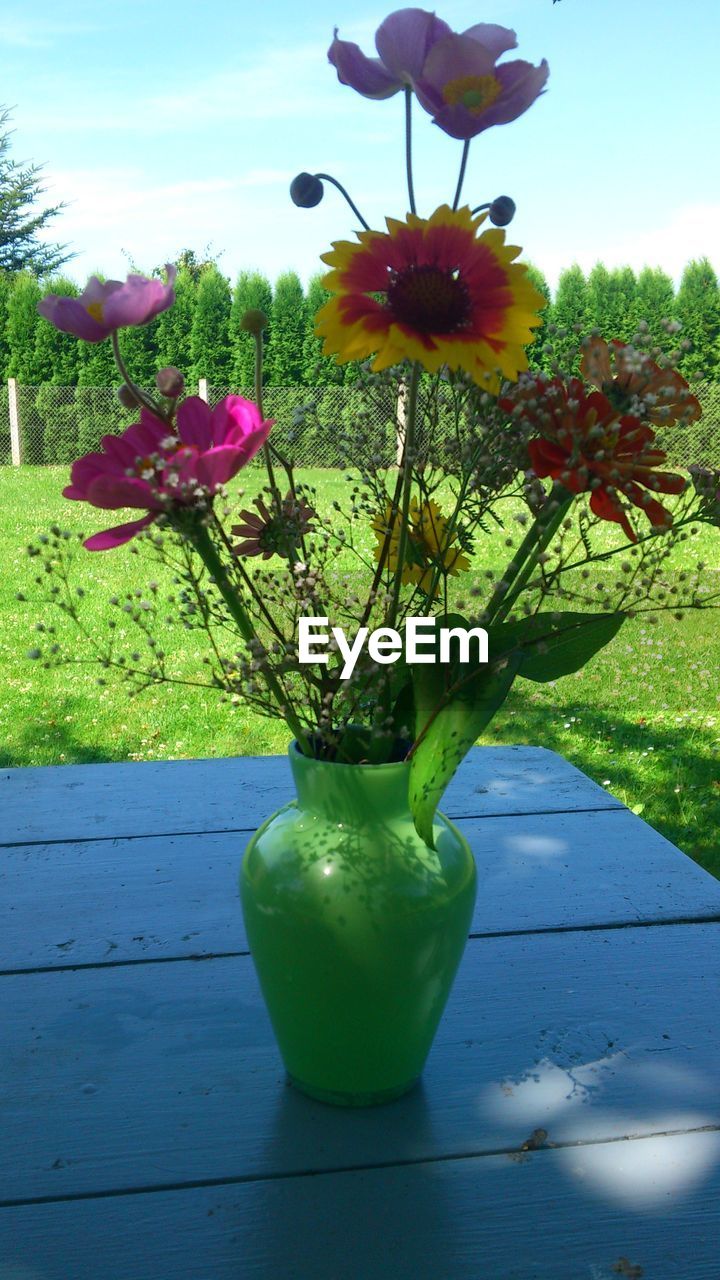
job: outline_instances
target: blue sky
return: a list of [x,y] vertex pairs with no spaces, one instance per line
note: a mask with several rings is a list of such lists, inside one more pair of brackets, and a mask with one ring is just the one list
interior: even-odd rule
[[[69,202],[49,238],[67,241],[79,252],[68,270],[79,282],[94,270],[124,277],[129,257],[144,270],[172,258],[185,247],[211,251],[231,278],[242,268],[259,268],[272,278],[291,267],[307,282],[332,240],[350,238],[356,220],[332,190],[316,210],[297,210],[286,195],[289,182],[298,170],[329,171],[345,183],[371,226],[406,213],[401,95],[382,102],[367,101],[339,83],[325,56],[334,26],[371,53],[374,31],[389,9],[337,0],[269,0],[251,4],[244,0],[118,0],[114,5],[97,0],[5,0],[0,11],[1,101],[14,108],[15,158],[44,162],[48,199]],[[716,157],[720,112],[716,93],[720,11],[717,0],[494,0],[486,4],[447,0],[436,12],[456,29],[491,20],[516,29],[520,56],[536,63],[546,56],[551,70],[547,93],[518,121],[483,133],[472,144],[464,195],[475,204],[506,192],[519,204],[511,237],[554,283],[561,268],[574,262],[663,266],[676,280],[688,258],[707,255],[720,272],[720,169]],[[416,178],[419,212],[428,213],[453,194],[462,145],[444,135],[419,107],[415,112]]]

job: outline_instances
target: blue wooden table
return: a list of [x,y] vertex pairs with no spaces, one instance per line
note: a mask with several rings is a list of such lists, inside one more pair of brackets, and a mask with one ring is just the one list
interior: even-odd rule
[[720,884],[563,759],[541,748],[483,748],[470,753],[442,806],[467,834],[478,861],[479,888],[471,938],[419,1088],[382,1109],[342,1111],[312,1101],[287,1086],[245,940],[236,887],[242,850],[253,827],[292,794],[287,761],[269,758],[21,769],[0,773],[0,993],[2,998],[0,1088],[0,1280],[589,1280],[637,1279],[717,1280],[720,1275]]

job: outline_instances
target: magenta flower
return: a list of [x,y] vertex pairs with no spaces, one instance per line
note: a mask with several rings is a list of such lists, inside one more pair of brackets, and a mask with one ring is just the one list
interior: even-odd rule
[[178,408],[176,433],[149,411],[142,409],[139,422],[118,436],[104,436],[101,442],[103,451],[86,454],[73,464],[70,484],[62,492],[69,499],[85,501],[100,509],[138,508],[148,513],[139,519],[105,530],[88,538],[83,545],[90,550],[104,550],[126,543],[163,513],[170,515],[180,509],[205,508],[220,486],[231,480],[252,458],[267,439],[273,420],[263,421],[255,404],[239,396],[228,396],[212,410],[199,397],[189,397]]
[[142,326],[173,304],[176,268],[169,264],[165,266],[166,282],[130,273],[125,283],[113,280],[102,282],[95,276],[91,277],[81,295],[76,298],[49,294],[37,303],[38,312],[58,329],[92,343],[100,342],[120,328]]
[[367,58],[355,44],[335,38],[327,54],[341,81],[369,98],[386,98],[409,85],[422,105],[445,132],[458,139],[469,139],[493,125],[509,122],[523,113],[542,92],[550,71],[545,60],[537,67],[520,59],[497,66],[498,57],[517,45],[515,32],[494,24],[476,24],[459,36],[433,14],[417,9],[404,9],[390,15],[378,28],[375,40],[379,58]]

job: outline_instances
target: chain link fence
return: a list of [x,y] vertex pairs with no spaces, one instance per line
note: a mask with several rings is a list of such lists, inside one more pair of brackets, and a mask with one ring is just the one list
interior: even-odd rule
[[[369,448],[384,464],[390,465],[397,460],[398,404],[389,388],[369,399],[353,386],[267,387],[264,391],[264,413],[275,421],[272,440],[281,453],[298,466],[329,468],[347,466],[353,457],[352,445],[355,438],[365,454]],[[69,464],[85,453],[99,448],[102,435],[119,434],[137,418],[137,411],[124,409],[112,387],[25,386],[16,384],[0,385],[0,466],[19,461],[31,465]],[[658,445],[668,452],[668,465],[683,468],[691,462],[720,469],[720,383],[704,382],[692,387],[704,407],[700,421],[685,427],[659,428],[657,434]],[[201,386],[203,394],[212,407],[235,389]],[[16,447],[13,452],[11,422],[15,423]],[[252,399],[252,391],[247,388],[238,392]]]
[[[0,386],[0,466],[13,463],[11,435],[12,401],[14,395],[20,460],[27,465],[69,464],[84,453],[99,449],[102,435],[118,435],[137,419],[137,410],[122,407],[113,387],[65,387],[48,384],[36,388],[15,384],[10,395],[8,385]],[[269,387],[264,390],[264,414],[275,421],[272,443],[297,466],[328,468],[348,465],[347,441],[352,437],[353,424],[363,413],[368,418],[368,407],[360,393],[351,387],[330,386],[317,388],[297,387]],[[396,405],[389,391],[372,403],[366,429],[384,460],[394,462],[396,454]],[[209,388],[203,385],[202,393],[212,407],[230,393],[254,396],[250,389]]]

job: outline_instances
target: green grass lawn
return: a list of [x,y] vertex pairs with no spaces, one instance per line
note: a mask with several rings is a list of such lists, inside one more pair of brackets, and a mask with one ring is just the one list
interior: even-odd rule
[[[519,680],[484,741],[543,745],[558,751],[601,784],[714,874],[720,875],[720,613],[689,612],[680,623],[663,614],[655,626],[641,618],[628,621],[614,642],[581,672],[546,686]],[[93,512],[60,496],[67,468],[0,468],[0,549],[3,571],[0,593],[0,653],[5,675],[0,714],[0,763],[4,766],[279,753],[286,749],[289,734],[283,723],[263,719],[241,706],[224,705],[214,692],[179,686],[158,686],[131,700],[115,683],[99,688],[97,666],[74,666],[45,671],[25,656],[38,641],[33,627],[41,618],[52,620],[49,610],[15,600],[17,591],[30,595],[37,561],[29,560],[24,549],[54,522],[67,529],[82,529],[88,534],[115,522],[115,513]],[[106,600],[157,577],[157,569],[122,550],[89,554],[77,579],[87,589],[90,609],[97,615],[109,612]],[[703,557],[712,573],[720,575],[720,533],[705,528],[682,548],[682,561],[688,566]],[[302,477],[316,485],[321,509],[345,489],[342,473],[314,471]],[[188,669],[198,668],[204,651],[198,638],[172,629],[161,643],[177,645],[180,635]],[[260,470],[243,475],[246,498],[262,483]]]

